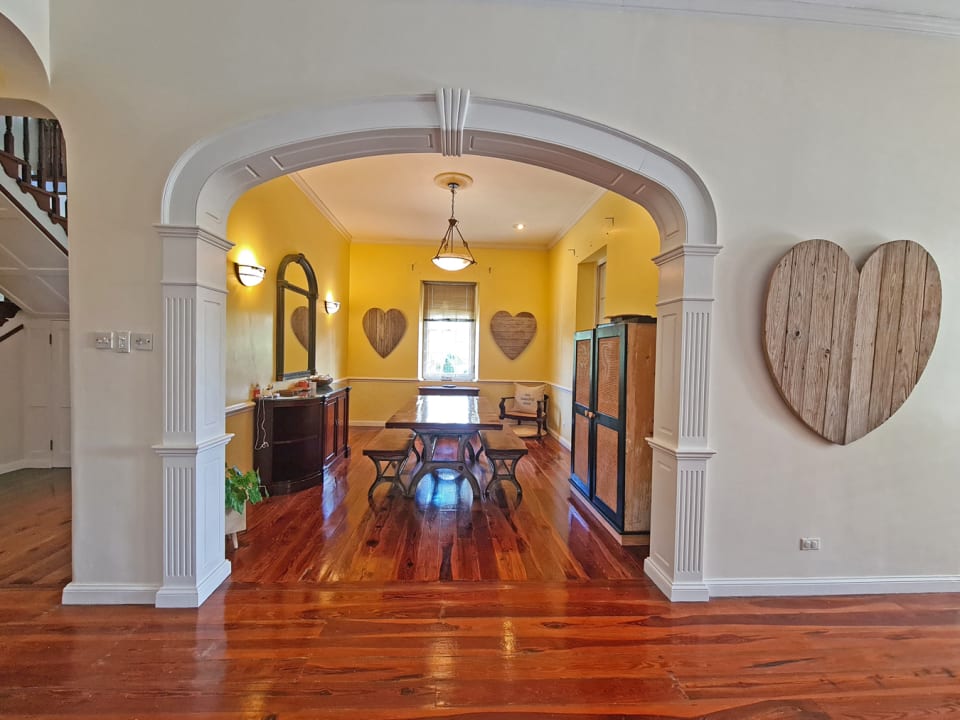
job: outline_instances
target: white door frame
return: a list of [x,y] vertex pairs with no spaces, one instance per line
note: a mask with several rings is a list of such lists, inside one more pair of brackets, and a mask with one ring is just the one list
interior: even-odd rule
[[157,606],[199,606],[231,572],[224,555],[223,514],[224,410],[225,253],[233,246],[225,239],[227,215],[241,193],[269,179],[324,163],[375,155],[409,153],[476,154],[529,163],[569,174],[618,193],[648,209],[660,230],[659,281],[655,416],[654,421],[651,550],[644,570],[671,600],[705,600],[710,596],[703,579],[705,498],[708,459],[714,454],[707,441],[714,261],[717,252],[716,219],[711,197],[695,172],[682,161],[649,144],[614,129],[548,109],[471,96],[467,90],[445,88],[431,95],[379,98],[331,107],[305,109],[257,120],[196,144],[179,159],[165,183],[159,232],[163,241],[164,365],[164,437],[156,449],[163,458],[164,512],[164,575]]

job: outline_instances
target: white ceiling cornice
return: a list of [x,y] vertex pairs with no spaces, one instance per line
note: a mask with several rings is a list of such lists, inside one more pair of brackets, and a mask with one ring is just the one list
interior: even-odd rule
[[948,9],[945,0],[506,0],[510,2],[523,2],[542,5],[571,4],[625,10],[648,10],[719,15],[727,15],[826,23],[960,37],[960,3]]
[[564,237],[569,233],[572,229],[603,196],[608,191],[604,188],[598,187],[594,193],[589,198],[571,218],[564,227],[562,227],[546,246],[552,248]]
[[352,241],[352,236],[346,228],[321,199],[313,189],[303,178],[299,172],[294,172],[287,175],[293,182],[303,193],[307,198],[317,209],[348,242]]

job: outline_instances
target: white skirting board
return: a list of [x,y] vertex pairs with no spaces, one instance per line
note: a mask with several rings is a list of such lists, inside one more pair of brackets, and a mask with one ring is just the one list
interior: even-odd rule
[[71,582],[64,589],[62,595],[63,605],[154,605],[159,585],[144,584],[81,583]]
[[842,595],[930,593],[960,592],[960,575],[924,575],[916,576],[815,577],[811,578],[746,578],[708,579],[704,581],[711,597],[811,596]]
[[19,460],[0,465],[0,475],[31,467],[31,466],[26,460]]

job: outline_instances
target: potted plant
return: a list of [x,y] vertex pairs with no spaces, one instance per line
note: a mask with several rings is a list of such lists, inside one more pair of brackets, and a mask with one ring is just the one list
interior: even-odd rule
[[241,471],[235,466],[225,468],[225,533],[232,536],[234,548],[238,548],[237,532],[246,530],[246,506],[248,502],[255,504],[263,501],[266,490],[261,484],[259,473],[255,470]]

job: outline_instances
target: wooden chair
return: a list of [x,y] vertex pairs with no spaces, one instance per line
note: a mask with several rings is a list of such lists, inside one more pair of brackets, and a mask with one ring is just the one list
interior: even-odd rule
[[542,441],[547,425],[547,414],[549,397],[545,392],[541,399],[537,401],[535,411],[517,406],[515,396],[505,396],[501,398],[499,406],[500,410],[499,417],[504,420],[515,420],[518,426],[524,422],[531,422],[536,423],[536,438]]

